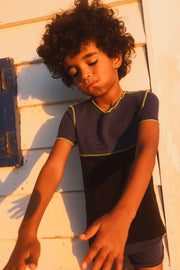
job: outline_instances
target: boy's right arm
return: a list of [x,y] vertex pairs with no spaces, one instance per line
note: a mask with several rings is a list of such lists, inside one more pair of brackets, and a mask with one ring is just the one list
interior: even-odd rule
[[16,245],[10,258],[7,264],[3,270],[25,270],[28,264],[30,269],[34,269],[37,267],[37,263],[40,253],[40,245],[37,239],[37,231],[42,217],[46,208],[56,189],[62,178],[66,161],[70,152],[72,145],[69,141],[62,139],[57,139],[49,157],[42,169],[37,180],[32,194],[23,220],[19,229],[18,237]]

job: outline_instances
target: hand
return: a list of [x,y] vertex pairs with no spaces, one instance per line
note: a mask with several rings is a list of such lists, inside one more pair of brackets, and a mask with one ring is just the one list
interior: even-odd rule
[[3,270],[25,270],[28,265],[28,268],[32,270],[37,269],[38,259],[40,255],[40,244],[38,240],[36,238],[32,240],[28,240],[25,236],[24,239],[18,239],[16,245],[10,258],[7,264]]
[[91,270],[111,270],[114,260],[116,263],[116,270],[122,270],[123,267],[124,251],[125,244],[127,240],[128,232],[130,224],[126,219],[120,218],[112,212],[100,218],[95,222],[82,234],[79,237],[80,240],[88,240],[96,234],[96,237],[92,245],[84,259],[80,267],[84,270],[88,267],[91,262],[95,259],[92,266]]

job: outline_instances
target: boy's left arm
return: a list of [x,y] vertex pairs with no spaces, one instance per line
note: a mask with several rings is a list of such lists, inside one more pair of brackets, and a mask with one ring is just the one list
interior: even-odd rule
[[114,261],[116,262],[116,270],[122,270],[124,254],[124,248],[127,240],[129,228],[135,216],[150,181],[155,162],[155,159],[158,147],[159,137],[159,122],[149,120],[141,123],[138,130],[138,135],[135,159],[131,169],[127,185],[121,198],[113,210],[100,218],[89,227],[84,233],[79,236],[79,240],[87,240],[96,235],[96,237],[81,265],[82,269],[86,269],[90,263],[94,260],[91,270],[97,270],[101,269],[106,270],[110,270]]

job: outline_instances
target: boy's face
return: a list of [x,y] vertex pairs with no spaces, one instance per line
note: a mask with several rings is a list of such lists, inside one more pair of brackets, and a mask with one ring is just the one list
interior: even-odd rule
[[114,89],[114,87],[119,87],[118,71],[117,70],[121,64],[121,55],[116,58],[109,58],[104,52],[97,48],[95,42],[91,42],[86,45],[82,45],[81,48],[80,53],[73,57],[66,56],[64,62],[64,66],[67,71],[72,77],[75,84],[81,92],[89,96],[95,97],[100,97],[108,93]]

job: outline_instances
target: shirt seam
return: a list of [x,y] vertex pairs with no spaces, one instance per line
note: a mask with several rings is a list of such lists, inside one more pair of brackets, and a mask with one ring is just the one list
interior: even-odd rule
[[75,110],[73,106],[71,104],[70,108],[72,109],[73,117],[73,122],[75,128],[76,126],[76,119]]
[[57,139],[63,139],[69,142],[74,146],[74,143],[70,140],[66,138],[62,137],[58,137],[55,139],[59,140]]
[[99,107],[101,106],[98,106],[96,102],[92,99],[91,100],[94,105],[102,112],[105,113],[109,113],[118,106],[119,102],[123,99],[127,91],[124,91],[123,95],[121,96],[115,104],[115,105],[110,108],[109,110],[105,111],[104,111]]
[[99,154],[81,154],[80,152],[80,156],[83,157],[90,157],[97,156],[95,157],[100,156],[107,156],[123,152],[130,150],[136,147],[136,145],[133,145],[127,148],[112,152],[105,153]]

